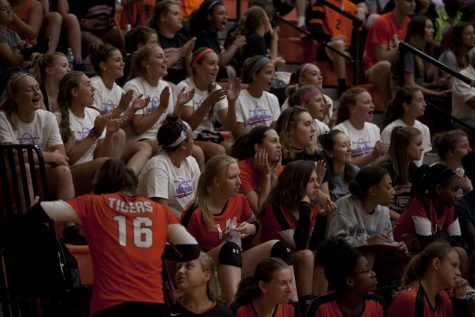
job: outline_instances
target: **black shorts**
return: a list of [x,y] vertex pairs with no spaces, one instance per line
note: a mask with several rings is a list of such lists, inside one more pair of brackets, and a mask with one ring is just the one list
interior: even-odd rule
[[158,303],[132,302],[124,302],[124,303],[113,306],[100,311],[95,313],[92,317],[134,317],[138,316],[145,317],[166,317],[166,312],[165,305]]

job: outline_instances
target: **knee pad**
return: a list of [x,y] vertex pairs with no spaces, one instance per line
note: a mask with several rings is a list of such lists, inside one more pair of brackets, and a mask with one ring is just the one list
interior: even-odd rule
[[289,265],[292,265],[292,254],[290,249],[286,243],[280,240],[276,242],[272,248],[270,253],[270,257],[274,257],[282,259],[283,261]]
[[219,252],[219,264],[222,264],[229,265],[241,268],[242,266],[242,257],[240,248],[236,243],[232,242],[225,242],[221,248]]

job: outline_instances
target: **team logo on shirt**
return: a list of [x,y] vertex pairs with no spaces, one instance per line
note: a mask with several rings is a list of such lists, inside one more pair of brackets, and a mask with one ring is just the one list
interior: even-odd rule
[[193,194],[193,190],[192,181],[190,180],[185,180],[181,178],[174,180],[176,190],[175,193],[175,198],[182,198],[187,196]]
[[39,137],[35,137],[30,134],[30,133],[27,132],[23,134],[18,140],[20,144],[27,144],[38,145],[39,143]]
[[78,143],[88,136],[89,132],[90,132],[90,128],[84,127],[79,131],[76,131],[76,135],[77,135],[76,139],[76,143]]
[[156,96],[155,96],[151,98],[151,100],[149,104],[150,106],[145,109],[145,114],[148,114],[155,111],[158,108],[159,104],[159,98]]
[[255,109],[249,111],[250,113],[250,117],[247,123],[249,125],[254,125],[259,123],[266,122],[273,119],[272,118],[272,117],[268,110],[264,109]]
[[108,100],[102,104],[102,114],[106,114],[112,111],[115,107],[115,106],[112,100]]
[[369,145],[369,141],[362,138],[361,138],[354,142],[353,141],[352,150],[352,157],[358,157],[366,154],[372,152],[373,148],[373,147]]

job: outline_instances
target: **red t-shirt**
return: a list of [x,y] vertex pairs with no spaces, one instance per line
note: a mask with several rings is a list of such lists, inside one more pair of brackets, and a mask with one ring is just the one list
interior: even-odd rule
[[[247,159],[239,161],[238,163],[240,171],[240,177],[241,183],[240,190],[245,194],[254,191],[259,194],[260,190],[260,186],[262,181],[262,176],[254,166],[253,163],[253,157]],[[277,171],[276,175],[279,175],[283,169],[283,165]]]
[[[274,312],[273,317],[294,317],[295,315],[295,304],[291,303],[286,303],[288,304],[277,304]],[[239,307],[236,311],[236,317],[259,317],[256,312],[251,302],[248,304]]]
[[394,15],[394,11],[379,16],[371,27],[368,33],[365,44],[365,62],[367,69],[371,67],[379,61],[376,59],[375,48],[375,44],[383,44],[389,47],[391,41],[394,34],[397,35],[399,40],[402,41],[405,39],[407,31],[408,26],[410,22],[410,18],[407,16],[401,28],[396,22]]
[[186,227],[190,234],[195,237],[203,251],[208,251],[221,244],[227,241],[229,229],[234,220],[238,226],[242,222],[247,221],[254,215],[245,196],[241,194],[237,194],[236,196],[231,196],[226,205],[221,213],[213,216],[213,218],[215,225],[212,231],[205,226],[202,213],[200,208],[191,208],[183,214],[182,224]]
[[[394,228],[393,233],[395,241],[403,241],[403,235],[408,234],[412,236],[416,234],[415,221],[418,217],[428,219],[423,202],[416,198],[411,201],[411,202],[407,209],[403,212],[398,220],[397,224]],[[454,209],[454,207],[445,208],[440,218],[437,214],[431,201],[429,204],[431,226],[432,232],[424,232],[424,235],[432,235],[440,231],[447,231],[450,225],[453,224],[456,219]]]
[[[336,293],[333,292],[326,295],[320,297],[314,300],[309,307],[305,316],[308,317],[346,317],[341,311],[339,307],[337,302]],[[364,295],[364,308],[360,316],[361,317],[381,317],[385,316],[384,301],[380,296],[371,293]]]
[[[445,291],[440,291],[438,295],[435,310],[432,310],[424,290],[417,282],[414,286],[400,293],[393,301],[388,311],[388,317],[412,316],[421,317],[453,317],[453,308],[452,303],[448,295]],[[419,311],[423,312],[423,314],[415,314]]]
[[81,221],[88,240],[92,259],[94,273],[93,292],[90,309],[91,315],[99,311],[128,301],[143,302],[164,303],[162,287],[162,256],[167,239],[168,224],[178,224],[177,220],[168,208],[143,197],[131,197],[118,193],[101,195],[86,195],[78,197],[67,202],[77,213]]
[[[275,239],[282,240],[282,236],[278,233],[285,231],[291,230],[291,232],[295,231],[298,223],[298,220],[291,211],[288,210],[281,206],[278,210],[273,209],[273,204],[268,204],[264,210],[260,223],[261,227],[260,238],[261,243],[271,240]],[[310,230],[313,231],[315,224],[316,215],[318,214],[318,210],[316,206],[314,206],[310,215]],[[289,234],[293,237],[293,232]],[[311,231],[310,235],[313,233]]]

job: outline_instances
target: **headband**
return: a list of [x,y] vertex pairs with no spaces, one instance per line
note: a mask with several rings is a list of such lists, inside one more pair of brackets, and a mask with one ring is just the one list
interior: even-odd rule
[[300,76],[302,76],[306,69],[311,65],[313,64],[311,63],[307,63],[303,64],[300,70],[299,75]]
[[195,68],[197,62],[205,55],[211,52],[215,52],[213,50],[209,48],[205,48],[192,59],[191,67],[194,68]]
[[312,97],[321,93],[319,89],[315,88],[312,88],[303,95],[300,98],[300,102],[308,102],[310,101]]
[[262,57],[253,64],[251,68],[250,73],[251,74],[257,73],[264,65],[271,64],[272,62],[269,58],[265,57]]
[[208,7],[207,11],[210,12],[216,5],[220,4],[221,1],[215,0],[216,1],[211,2],[209,6]]
[[181,120],[182,130],[180,135],[172,144],[164,146],[166,148],[172,148],[177,146],[187,139],[190,134],[191,128],[187,122]]

